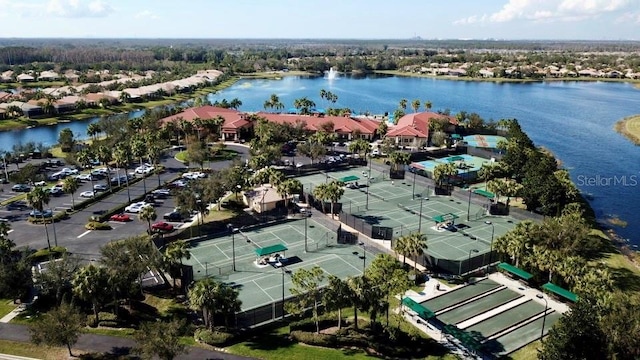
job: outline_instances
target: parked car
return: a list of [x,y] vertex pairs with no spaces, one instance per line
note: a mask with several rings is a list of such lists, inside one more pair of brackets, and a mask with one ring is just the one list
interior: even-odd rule
[[184,217],[183,216],[180,212],[176,211],[174,211],[164,214],[163,219],[169,221],[178,222],[183,221]]
[[147,174],[154,171],[155,169],[155,167],[149,164],[143,164],[135,169],[135,173],[138,174]]
[[77,178],[78,180],[85,181],[89,181],[96,180],[93,176],[93,175],[89,173],[84,173],[86,174],[79,174]]
[[99,192],[100,191],[107,191],[108,189],[107,185],[103,184],[95,184],[93,188],[94,190]]
[[152,205],[148,203],[144,202],[136,202],[138,203],[133,203],[126,207],[125,207],[124,211],[126,212],[133,213],[139,213],[143,208],[148,207],[152,207]]
[[44,181],[39,181],[34,183],[34,186],[39,187],[41,187],[46,185],[46,181],[42,180]]
[[151,227],[152,231],[157,232],[170,232],[174,230],[174,226],[168,223],[163,221],[161,221],[154,223]]
[[80,193],[79,196],[83,198],[92,198],[96,195],[97,191],[93,190],[94,191],[85,191]]
[[23,184],[17,184],[12,187],[12,191],[17,192],[27,192],[31,191],[31,187],[29,185]]
[[53,216],[53,213],[51,209],[46,209],[42,211],[37,210],[33,209],[29,214],[29,216],[34,217],[38,217],[43,218],[41,217],[48,218],[49,218]]
[[182,178],[193,180],[205,178],[207,177],[207,174],[202,172],[189,172],[182,174]]
[[151,192],[151,194],[157,198],[162,198],[160,199],[170,196],[170,191],[167,189],[156,189]]
[[115,214],[110,217],[110,221],[123,222],[127,222],[132,221],[132,219],[129,215],[122,213],[120,214]]
[[64,194],[64,192],[62,188],[57,186],[54,186],[47,190],[51,196],[59,196],[63,194]]
[[11,211],[12,210],[23,210],[27,208],[27,203],[24,201],[20,200],[18,201],[14,201],[6,205],[7,210]]

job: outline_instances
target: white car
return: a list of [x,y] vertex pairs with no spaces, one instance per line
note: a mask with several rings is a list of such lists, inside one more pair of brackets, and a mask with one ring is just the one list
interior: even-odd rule
[[205,173],[201,172],[187,172],[182,175],[183,178],[194,180],[199,179],[205,178],[207,176]]
[[135,169],[135,173],[138,174],[147,174],[153,172],[155,169],[156,168],[152,166],[147,164],[143,164],[145,165],[140,166]]
[[85,192],[81,192],[79,196],[83,198],[92,198],[96,195],[96,191],[83,191]]
[[79,180],[86,181],[90,181],[94,180],[92,175],[89,173],[84,173],[86,174],[81,174],[77,176],[78,181]]
[[152,191],[152,195],[153,195],[156,197],[166,197],[170,196],[170,190],[166,189],[157,189]]
[[46,181],[37,181],[39,182],[35,182],[34,185],[34,186],[39,187],[45,186],[46,185]]
[[144,208],[148,207],[152,207],[152,205],[148,203],[142,202],[136,202],[138,203],[133,203],[126,207],[125,207],[124,211],[126,212],[133,213],[138,213]]
[[107,185],[103,184],[95,184],[93,188],[94,188],[94,191],[107,191],[108,189]]
[[79,171],[76,169],[67,168],[63,168],[60,172],[66,174],[67,176],[71,175],[78,174]]

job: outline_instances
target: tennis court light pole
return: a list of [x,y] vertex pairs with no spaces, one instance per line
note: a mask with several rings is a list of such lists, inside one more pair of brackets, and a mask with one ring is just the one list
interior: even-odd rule
[[417,169],[414,168],[413,177],[413,181],[412,196],[412,200],[415,199],[415,189],[416,179]]
[[362,247],[363,251],[363,275],[364,275],[366,268],[366,244],[363,242],[361,242],[358,244]]
[[543,318],[542,328],[541,330],[540,341],[542,341],[544,334],[544,330],[546,318],[548,307],[548,301],[544,297],[542,294],[537,294],[536,297],[540,299],[544,300],[545,304],[545,310]]
[[467,189],[469,193],[468,202],[467,221],[470,221],[470,212],[471,196],[471,187],[470,187]]
[[490,251],[488,267],[489,268],[492,262],[492,258],[493,244],[494,238],[495,228],[494,224],[490,221],[486,220],[488,221],[485,221],[485,224],[490,225],[492,226],[492,230],[490,246]]
[[471,262],[470,264],[471,254],[473,253],[477,253],[480,251],[476,249],[472,249],[469,251],[468,264],[468,269],[467,274],[469,275],[471,271]]
[[307,243],[308,239],[307,232],[307,222],[308,216],[305,212],[305,230],[304,237],[305,235],[304,241],[305,239],[304,246],[304,252],[307,253]]
[[420,203],[419,220],[419,224],[418,233],[421,233],[422,214],[423,204],[423,202],[424,198],[420,198]]
[[367,211],[369,209],[368,204],[369,206],[369,195],[370,181],[370,177],[367,177],[367,184],[366,201],[366,205],[365,207]]
[[232,263],[233,271],[236,271],[236,267],[235,250],[235,239],[234,235],[235,233],[235,229],[233,228],[233,224],[229,223],[227,226],[230,231],[231,231],[232,239]]

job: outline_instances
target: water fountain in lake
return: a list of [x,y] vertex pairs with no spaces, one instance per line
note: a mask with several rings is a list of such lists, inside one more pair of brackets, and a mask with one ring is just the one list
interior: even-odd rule
[[327,79],[332,80],[336,79],[338,75],[338,73],[332,66],[329,71],[327,73]]

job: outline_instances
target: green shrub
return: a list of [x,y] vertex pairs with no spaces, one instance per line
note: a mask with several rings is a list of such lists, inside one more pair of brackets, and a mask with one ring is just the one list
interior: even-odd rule
[[120,321],[116,315],[110,312],[99,312],[99,324],[100,326],[109,327],[119,327],[120,323]]
[[59,246],[51,247],[51,251],[47,248],[39,250],[30,255],[32,262],[36,263],[49,260],[52,258],[56,259],[61,257],[67,251],[66,248]]
[[85,228],[88,230],[110,230],[112,227],[107,223],[100,222],[96,221],[91,221],[85,225]]
[[234,334],[221,331],[217,330],[213,331],[207,329],[201,328],[195,331],[194,336],[195,340],[209,345],[216,346],[221,346],[228,343],[235,338]]
[[28,219],[29,222],[35,224],[41,224],[45,221],[49,224],[53,222],[58,222],[63,219],[67,219],[68,218],[68,214],[65,210],[65,212],[60,212],[56,213],[53,217],[48,218],[36,217],[29,216]]
[[320,334],[312,332],[296,331],[291,331],[290,335],[291,339],[304,344],[317,346],[328,347],[335,347],[337,344],[337,339],[335,336],[326,334]]

